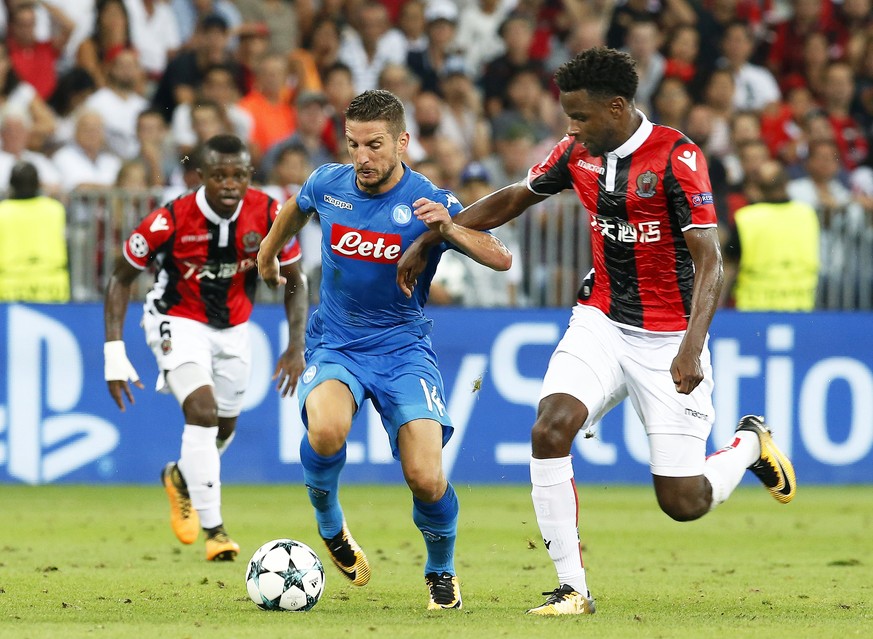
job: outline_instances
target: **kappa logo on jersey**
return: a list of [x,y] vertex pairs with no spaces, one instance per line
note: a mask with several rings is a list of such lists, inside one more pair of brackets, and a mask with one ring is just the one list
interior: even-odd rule
[[450,208],[453,203],[458,205],[460,206],[461,204],[459,200],[454,196],[455,195],[450,193],[448,194],[447,195],[447,205],[446,203],[447,209],[449,206]]
[[697,168],[697,158],[696,151],[685,150],[681,155],[677,156],[677,159],[682,162],[692,170],[696,172]]
[[158,214],[156,218],[152,222],[148,230],[153,233],[161,231],[169,230],[169,223],[167,219],[162,214]]
[[339,199],[329,194],[325,194],[323,198],[325,202],[331,205],[342,209],[351,210],[353,209],[353,205],[350,203]]
[[331,229],[331,247],[335,253],[354,259],[387,264],[398,262],[401,252],[401,238],[400,234],[384,233],[356,229],[337,224],[334,224]]
[[412,220],[412,212],[410,207],[404,204],[399,205],[395,206],[392,212],[392,219],[399,225],[406,225]]

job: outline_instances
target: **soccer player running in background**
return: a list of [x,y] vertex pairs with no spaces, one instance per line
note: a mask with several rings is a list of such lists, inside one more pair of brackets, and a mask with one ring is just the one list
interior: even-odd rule
[[[170,500],[172,530],[183,544],[195,542],[202,527],[206,534],[206,559],[233,560],[240,549],[224,530],[220,504],[220,457],[232,440],[251,372],[249,324],[258,276],[255,257],[278,212],[279,204],[264,193],[248,187],[252,173],[250,153],[236,136],[220,135],[207,140],[200,155],[198,169],[203,185],[148,214],[126,241],[106,290],[104,311],[105,333],[105,375],[111,395],[121,410],[125,410],[124,397],[135,402],[128,382],[144,387],[127,357],[122,329],[134,280],[151,263],[157,266],[156,280],[146,299],[142,323],[147,343],[155,355],[160,373],[156,390],[173,393],[180,404],[185,418],[179,461],[167,464],[160,477]],[[291,394],[303,369],[304,328],[309,306],[306,285],[298,266],[300,250],[296,242],[281,248],[281,270],[286,283],[284,303],[289,329],[289,346],[279,357],[274,376],[283,395]]]
[[[355,414],[368,397],[382,417],[394,458],[400,461],[404,477],[413,494],[413,520],[422,533],[427,551],[425,579],[430,595],[428,609],[462,608],[462,599],[453,561],[459,508],[457,497],[442,468],[442,449],[454,430],[446,410],[445,396],[430,338],[432,322],[422,313],[433,275],[446,241],[484,265],[503,271],[510,267],[511,255],[499,240],[489,234],[456,226],[450,217],[462,209],[456,197],[400,162],[409,140],[402,103],[388,91],[372,90],[353,98],[346,111],[346,143],[352,164],[326,164],[315,170],[295,197],[286,202],[258,254],[258,266],[263,280],[274,286],[284,282],[275,256],[317,211],[322,231],[322,272],[319,307],[311,316],[307,331],[306,369],[300,381],[299,400],[307,431],[300,446],[304,479],[320,533],[336,566],[354,585],[363,586],[371,578],[368,560],[349,532],[338,497],[339,476],[346,460],[346,441]],[[396,284],[396,264],[403,250],[430,227],[444,240],[432,254],[415,294],[407,298]]]
[[[583,282],[569,326],[550,359],[531,436],[532,501],[545,545],[556,567],[559,585],[542,604],[527,611],[536,615],[593,614],[596,606],[588,589],[579,540],[577,501],[570,451],[578,431],[595,425],[610,409],[629,396],[647,432],[654,488],[661,510],[677,521],[696,520],[727,499],[749,467],[779,502],[786,503],[795,495],[795,473],[789,460],[778,450],[761,416],[743,416],[732,442],[707,458],[705,448],[714,418],[708,332],[724,279],[708,170],[702,151],[678,130],[652,124],[633,104],[639,77],[630,56],[604,47],[584,51],[558,69],[555,75],[563,110],[569,118],[567,133],[543,162],[531,168],[525,180],[496,191],[465,208],[455,221],[472,228],[492,229],[516,217],[533,204],[572,187],[589,214],[593,268]],[[398,264],[398,284],[410,295],[425,264],[427,246],[441,239],[428,232],[411,247]]]

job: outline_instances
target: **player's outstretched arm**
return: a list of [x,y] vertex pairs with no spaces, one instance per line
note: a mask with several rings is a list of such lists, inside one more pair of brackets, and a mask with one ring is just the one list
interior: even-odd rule
[[104,355],[104,371],[109,393],[121,411],[125,411],[124,396],[133,405],[134,399],[128,381],[132,381],[140,389],[145,388],[137,373],[127,357],[123,337],[123,327],[130,296],[132,283],[141,272],[121,257],[118,261],[107,286],[104,302],[104,322],[105,332]]
[[453,244],[474,260],[497,271],[504,271],[510,268],[512,261],[512,254],[498,238],[485,232],[466,228],[455,223],[444,205],[426,198],[420,198],[413,203],[413,208],[416,218],[425,223],[430,230],[438,232],[442,238]]
[[700,357],[711,322],[718,304],[724,277],[721,253],[716,228],[692,228],[685,232],[684,236],[694,264],[695,272],[690,314],[687,329],[679,348],[678,352],[671,365],[671,372],[677,393],[690,394],[704,378],[700,363]]
[[296,235],[309,219],[309,215],[305,214],[297,205],[295,197],[291,197],[281,208],[266,237],[262,240],[257,257],[259,276],[272,288],[286,284],[286,279],[280,272],[280,268],[277,256],[290,239]]
[[[464,209],[452,219],[456,225],[475,230],[487,230],[495,228],[517,217],[530,206],[545,199],[545,196],[537,195],[528,189],[525,181],[520,181],[487,195]],[[397,283],[406,296],[410,298],[418,276],[425,268],[430,247],[440,243],[443,239],[442,235],[434,230],[430,230],[420,236],[406,250],[398,263]]]
[[299,261],[282,267],[281,274],[286,281],[285,287],[284,304],[288,325],[288,345],[285,351],[280,355],[272,378],[277,381],[277,389],[283,398],[293,394],[298,380],[305,366],[304,354],[305,344],[304,338],[305,328],[308,312],[308,288],[305,276],[300,272]]

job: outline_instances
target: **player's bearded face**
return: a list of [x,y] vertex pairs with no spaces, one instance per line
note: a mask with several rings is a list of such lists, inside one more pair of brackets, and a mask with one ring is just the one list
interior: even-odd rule
[[211,152],[204,159],[204,166],[202,173],[206,199],[210,206],[215,212],[224,217],[230,217],[236,210],[241,200],[245,195],[248,188],[251,176],[251,168],[248,153],[232,154],[222,154]]
[[561,94],[560,99],[563,110],[570,120],[567,130],[567,134],[583,144],[592,156],[599,157],[618,147],[620,143],[616,141],[617,121],[610,100],[591,96],[585,89]]
[[368,122],[348,121],[346,131],[348,151],[354,167],[359,188],[370,193],[378,193],[385,192],[397,183],[404,173],[400,161],[400,154],[405,147],[405,142],[408,136],[405,132],[400,139],[395,139],[388,130],[385,122],[380,121]]

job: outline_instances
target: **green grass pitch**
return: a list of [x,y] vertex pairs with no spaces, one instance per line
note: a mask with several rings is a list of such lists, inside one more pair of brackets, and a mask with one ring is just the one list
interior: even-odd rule
[[[524,616],[525,609],[542,601],[541,592],[556,587],[554,571],[538,534],[527,486],[455,485],[462,504],[456,562],[464,598],[463,611],[427,612],[423,575],[424,543],[411,521],[411,498],[405,486],[348,486],[341,495],[349,526],[370,557],[374,577],[365,588],[349,587],[329,561],[318,535],[304,490],[299,486],[224,486],[223,497],[226,527],[244,549],[236,563],[211,564],[204,561],[202,541],[190,546],[178,545],[169,528],[165,495],[158,486],[1,486],[0,491],[0,639],[85,638],[138,639],[357,638],[477,638],[720,639],[873,638],[873,487],[801,487],[793,504],[780,505],[758,487],[742,486],[726,504],[695,523],[674,523],[658,510],[650,486],[580,485],[581,525],[589,583],[597,602],[597,615],[546,619]],[[314,609],[305,613],[263,612],[247,599],[243,578],[247,559],[262,542],[286,536],[308,543],[326,562],[326,593]]]

